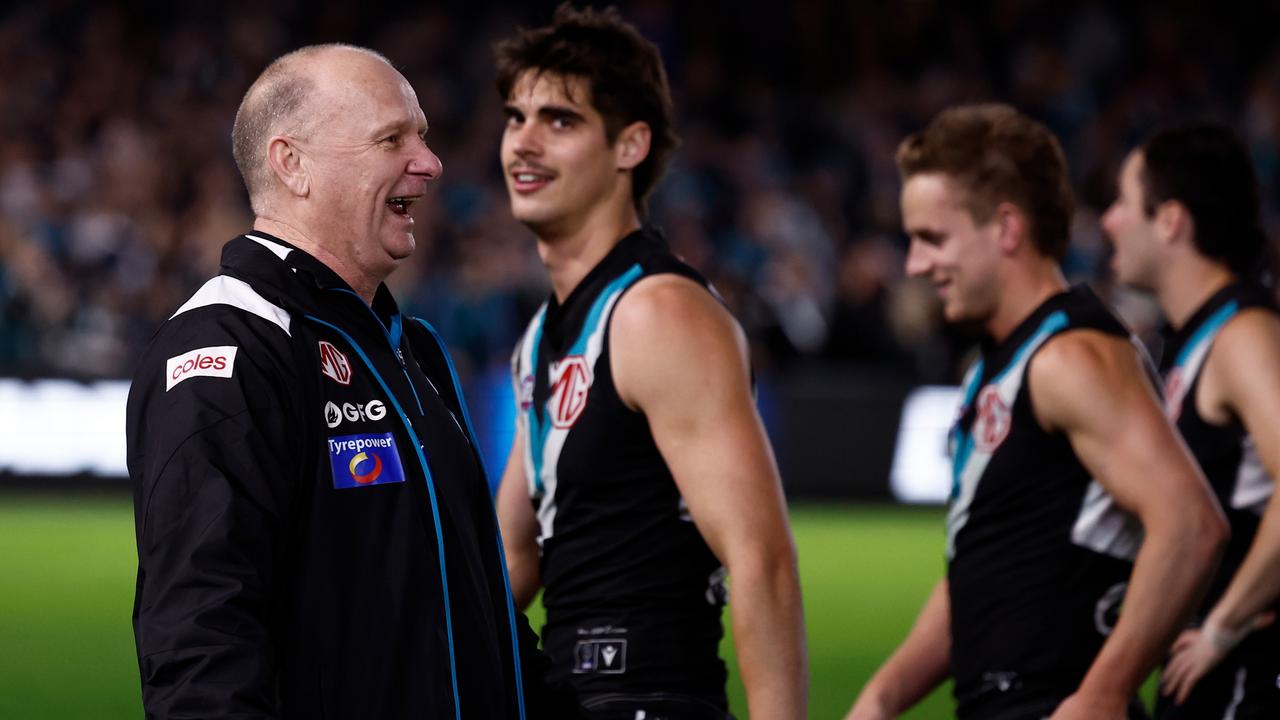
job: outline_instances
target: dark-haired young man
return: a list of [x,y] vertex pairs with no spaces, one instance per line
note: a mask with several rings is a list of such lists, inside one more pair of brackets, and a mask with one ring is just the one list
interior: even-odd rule
[[669,92],[657,49],[614,12],[577,11],[562,5],[549,27],[522,31],[497,47],[498,87],[508,119],[500,150],[514,216],[533,231],[554,292],[531,322],[513,357],[513,377],[519,405],[517,434],[499,494],[499,508],[516,602],[527,605],[542,585],[547,618],[542,641],[553,662],[552,678],[571,683],[592,718],[725,718],[725,666],[718,656],[726,568],[733,581],[732,610],[735,640],[752,718],[800,718],[806,715],[806,661],[796,560],[776,465],[754,404],[743,333],[702,277],[672,254],[659,234],[641,224],[643,204],[676,145]]
[[1203,469],[1230,522],[1233,535],[1194,625],[1178,639],[1163,674],[1157,718],[1280,718],[1280,630],[1273,622],[1280,602],[1280,504],[1271,481],[1280,467],[1280,320],[1272,293],[1247,279],[1264,249],[1256,182],[1247,152],[1228,128],[1206,123],[1162,129],[1129,155],[1119,177],[1119,195],[1102,220],[1115,246],[1113,266],[1119,281],[1153,292],[1170,324],[1161,361],[1168,412]]
[[1113,720],[1143,716],[1132,697],[1197,602],[1227,530],[1207,485],[1160,410],[1143,354],[1111,312],[1085,287],[1067,288],[1058,263],[1068,244],[1073,201],[1061,148],[1048,129],[1007,106],[984,105],[948,109],[898,147],[903,223],[910,240],[906,270],[935,284],[949,322],[976,325],[984,334],[981,357],[965,381],[964,398],[952,436],[954,482],[947,526],[947,577],[938,584],[907,638],[864,689],[848,717],[869,720],[896,717],[951,674],[960,720]]

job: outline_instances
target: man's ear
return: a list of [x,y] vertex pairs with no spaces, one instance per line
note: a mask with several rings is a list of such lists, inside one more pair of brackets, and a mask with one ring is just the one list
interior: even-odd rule
[[1184,204],[1176,200],[1166,200],[1157,207],[1154,218],[1154,226],[1157,239],[1162,243],[1166,245],[1170,244],[1179,237],[1192,237],[1194,233],[1194,225],[1192,217]]
[[1012,254],[1028,240],[1029,223],[1027,217],[1018,206],[1010,202],[1002,202],[995,208],[993,221],[997,224],[998,238],[998,246],[1003,254]]
[[290,193],[298,197],[305,197],[309,195],[311,179],[301,150],[291,139],[284,136],[273,136],[269,142],[266,155],[267,164],[271,171]]
[[617,167],[621,170],[632,170],[646,159],[649,153],[651,138],[651,130],[648,124],[640,120],[625,127],[620,131],[614,144]]

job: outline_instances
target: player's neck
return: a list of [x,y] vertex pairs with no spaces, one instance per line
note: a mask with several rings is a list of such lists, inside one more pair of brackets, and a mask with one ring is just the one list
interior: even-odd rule
[[1027,272],[1015,272],[1005,279],[1001,292],[1001,298],[998,308],[985,325],[988,335],[997,343],[1002,342],[1047,300],[1067,289],[1068,285],[1057,263],[1046,259],[1038,259]]
[[638,215],[633,204],[628,201],[624,207],[609,208],[587,215],[577,223],[551,228],[537,229],[539,255],[547,271],[557,300],[562,303],[591,270],[627,235],[641,227]]
[[1177,329],[1182,328],[1195,312],[1214,294],[1238,278],[1226,265],[1196,255],[1176,262],[1167,263],[1163,270],[1156,293],[1158,303],[1171,326]]

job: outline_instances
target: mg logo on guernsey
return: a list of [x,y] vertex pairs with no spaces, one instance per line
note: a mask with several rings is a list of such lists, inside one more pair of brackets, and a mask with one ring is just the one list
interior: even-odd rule
[[332,344],[326,341],[319,341],[319,347],[322,373],[326,376],[343,385],[349,385],[352,377],[351,365],[345,354]]
[[550,364],[550,396],[547,405],[555,427],[559,429],[567,429],[572,427],[585,408],[588,394],[592,383],[592,374],[584,356],[574,355]]
[[977,448],[984,452],[991,452],[1003,442],[1011,427],[1011,411],[1000,397],[997,386],[987,385],[980,393],[977,400],[977,415],[972,430],[972,435]]
[[343,489],[404,482],[406,478],[392,433],[380,433],[331,437],[327,440],[334,488]]

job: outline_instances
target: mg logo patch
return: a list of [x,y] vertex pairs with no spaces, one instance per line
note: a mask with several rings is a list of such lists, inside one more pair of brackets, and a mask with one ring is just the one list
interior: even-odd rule
[[319,348],[322,374],[343,385],[349,385],[352,377],[351,365],[346,355],[335,346],[327,341],[319,341]]
[[592,374],[585,358],[580,355],[574,355],[550,364],[549,368],[551,385],[550,396],[547,405],[555,427],[559,429],[567,429],[572,427],[585,408],[589,391],[592,383]]
[[405,475],[392,433],[351,435],[328,438],[328,452],[331,464],[334,488],[341,489],[363,487],[381,484],[400,483],[405,481]]
[[1001,398],[997,386],[987,385],[980,393],[977,399],[977,416],[971,431],[977,448],[984,452],[991,452],[1003,442],[1011,427],[1011,411]]

